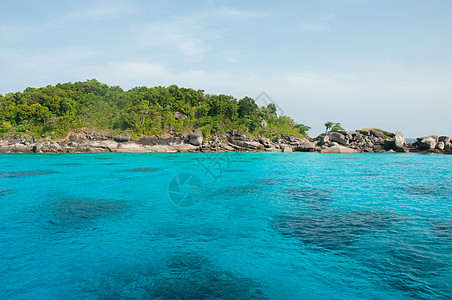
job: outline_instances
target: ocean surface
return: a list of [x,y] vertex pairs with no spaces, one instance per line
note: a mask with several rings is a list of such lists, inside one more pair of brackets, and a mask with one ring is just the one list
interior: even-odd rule
[[247,153],[160,153],[136,154],[107,153],[103,154],[0,154],[0,299],[411,299],[452,299],[452,155],[392,154]]

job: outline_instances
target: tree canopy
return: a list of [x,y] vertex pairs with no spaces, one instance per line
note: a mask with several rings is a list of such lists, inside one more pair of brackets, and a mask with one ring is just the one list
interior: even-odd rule
[[[51,136],[56,137],[65,136],[69,130],[84,128],[99,130],[108,130],[119,133],[126,132],[136,136],[158,134],[171,131],[178,132],[187,132],[195,129],[200,130],[208,137],[223,132],[236,129],[249,134],[257,134],[269,137],[282,134],[289,134],[306,136],[310,127],[293,121],[290,117],[277,115],[275,105],[271,103],[266,107],[259,107],[252,98],[246,97],[240,100],[228,95],[211,95],[199,90],[172,85],[168,87],[136,87],[126,92],[118,86],[109,86],[93,79],[84,82],[66,83],[38,88],[28,88],[22,92],[0,95],[0,135],[28,134],[37,137]],[[266,121],[267,127],[261,127],[262,119]]]

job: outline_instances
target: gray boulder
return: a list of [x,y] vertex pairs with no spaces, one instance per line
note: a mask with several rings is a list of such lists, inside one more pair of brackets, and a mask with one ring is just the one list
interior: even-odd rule
[[201,132],[200,131],[197,131],[193,132],[188,135],[188,139],[189,143],[195,146],[199,146],[201,145],[203,140],[203,136]]
[[446,144],[445,143],[445,147],[444,150],[451,151],[452,151],[452,143],[450,142]]
[[319,142],[318,140],[318,145],[321,146],[322,146],[329,143],[330,141],[329,136],[327,134],[323,134],[320,138]]
[[431,150],[435,148],[437,144],[437,141],[434,136],[430,136],[426,137],[420,138],[418,140],[420,148],[426,150]]
[[329,147],[325,149],[321,150],[321,153],[354,153],[358,152],[357,150],[342,146],[338,145],[338,146]]
[[383,132],[376,130],[370,130],[370,134],[378,138],[379,138],[383,139],[384,137],[384,136]]
[[439,142],[436,146],[436,148],[440,150],[444,150],[445,148],[445,143],[441,141],[442,142]]
[[345,136],[340,133],[336,132],[331,132],[328,134],[329,136],[330,141],[335,142],[336,142],[341,145],[348,145],[349,142],[348,141],[345,137]]
[[444,142],[444,144],[448,144],[451,140],[450,137],[446,136],[440,136],[438,139],[439,142]]
[[316,145],[315,143],[306,141],[298,145],[295,149],[295,151],[305,152],[314,151],[316,149]]
[[186,119],[187,117],[188,116],[184,114],[179,112],[176,112],[174,115],[175,119],[177,120],[182,119]]
[[396,134],[394,134],[394,133],[383,130],[382,129],[382,133],[387,136],[391,138],[394,138]]
[[395,135],[395,138],[394,143],[396,148],[400,148],[404,146],[405,146],[406,142],[404,138],[404,134],[402,132],[398,131],[397,131]]
[[126,134],[119,134],[121,135],[117,135],[114,137],[114,141],[119,142],[129,142],[131,140],[130,135]]
[[264,128],[268,126],[267,122],[263,119],[260,124],[262,128],[263,127]]
[[293,152],[293,149],[292,148],[288,146],[284,146],[282,149],[282,152],[288,153],[289,152]]

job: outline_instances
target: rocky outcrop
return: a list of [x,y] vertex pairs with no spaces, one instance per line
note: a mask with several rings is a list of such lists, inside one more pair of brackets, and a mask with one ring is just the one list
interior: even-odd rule
[[[320,152],[325,149],[334,144],[332,143],[337,143],[337,145],[346,146],[347,148],[356,150],[356,152],[382,152],[391,150],[395,151],[397,147],[395,146],[396,134],[390,132],[371,129],[373,130],[345,131],[341,130],[336,132],[328,132],[318,137],[318,144]],[[405,142],[403,137],[403,133],[399,132],[399,136],[397,138],[397,143],[402,146]],[[334,150],[327,150],[322,153],[327,153]]]
[[436,146],[438,142],[438,136],[434,135],[430,136],[429,136],[418,138],[417,139],[418,143],[417,144],[420,149],[425,150],[430,150],[435,149]]
[[[434,153],[451,153],[452,145],[450,138],[446,136],[439,137],[435,135],[428,136],[417,138],[417,142],[407,144],[403,133],[399,131],[394,133],[383,130],[374,130],[346,131],[341,131],[325,133],[317,138],[317,150],[323,153],[343,153],[338,148],[328,149],[334,146],[345,146],[350,149],[356,150],[356,152],[411,152]],[[305,146],[300,146],[298,151],[304,151]],[[333,152],[337,150],[339,152]]]
[[406,143],[402,132],[393,133],[381,130],[341,131],[325,133],[320,136],[314,141],[291,135],[274,135],[270,137],[250,136],[239,131],[233,130],[216,135],[211,140],[205,141],[201,132],[197,131],[186,134],[182,133],[170,132],[161,135],[145,136],[132,141],[130,136],[126,134],[117,135],[113,137],[107,132],[97,132],[89,131],[71,132],[63,139],[53,140],[49,137],[39,140],[29,136],[14,136],[0,139],[0,153],[60,153],[97,152],[191,152],[195,151],[208,152],[217,152],[228,151],[241,152],[252,151],[289,152],[297,151],[303,152],[340,153],[371,152],[395,152],[452,153],[452,145],[450,137],[433,135],[419,138],[413,143]]
[[406,142],[404,138],[404,134],[402,132],[398,131],[395,133],[394,144],[394,145],[396,149],[401,148],[405,146]]
[[330,142],[336,142],[341,145],[345,145],[344,146],[349,144],[349,142],[345,135],[341,133],[337,132],[331,132],[328,134]]

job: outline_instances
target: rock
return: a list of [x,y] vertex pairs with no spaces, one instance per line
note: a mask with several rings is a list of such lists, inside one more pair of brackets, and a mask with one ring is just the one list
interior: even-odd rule
[[447,144],[452,140],[447,136],[440,136],[438,139],[439,142],[444,142],[445,146]]
[[383,139],[384,137],[384,136],[383,132],[376,130],[370,130],[370,134],[378,138],[379,138]]
[[305,152],[314,151],[316,148],[316,144],[312,142],[304,142],[300,144],[295,148],[295,151]]
[[383,146],[386,151],[394,150],[395,148],[395,140],[393,139],[386,139],[385,141],[384,139],[384,143]]
[[137,144],[132,142],[128,142],[124,143],[120,143],[118,147],[115,151],[118,152],[146,152],[146,149],[140,145]]
[[264,149],[264,145],[260,144],[262,143],[251,141],[243,141],[240,146],[251,149],[255,150]]
[[435,148],[437,144],[437,143],[436,139],[432,136],[427,136],[429,137],[418,138],[419,146],[422,149],[427,150],[431,150]]
[[408,148],[406,147],[398,147],[394,150],[397,152],[403,153],[407,153],[410,152]]
[[396,134],[394,134],[394,133],[383,130],[381,130],[382,133],[387,136],[391,138],[394,138]]
[[445,143],[441,141],[442,142],[439,142],[436,146],[436,148],[440,150],[444,150],[445,148]]
[[179,112],[176,112],[175,114],[174,112],[174,116],[176,120],[182,119],[186,119],[187,117],[188,116],[184,114]]
[[370,132],[367,130],[360,130],[359,133],[363,135],[368,136],[370,135]]
[[329,136],[326,134],[322,134],[322,135],[319,140],[318,143],[319,146],[322,146],[329,143],[330,141]]
[[114,141],[97,141],[99,142],[94,142],[89,144],[90,147],[95,148],[103,149],[107,150],[113,153],[118,146],[118,143]]
[[130,140],[130,135],[126,134],[119,134],[121,135],[117,135],[114,137],[114,141],[119,142],[129,142]]
[[267,122],[263,119],[260,124],[262,128],[263,127],[264,128],[268,126]]
[[195,146],[199,146],[201,145],[203,140],[203,136],[201,132],[200,131],[197,131],[193,132],[188,135],[188,139],[189,143]]
[[333,142],[329,144],[328,147],[331,147],[338,146],[340,145],[336,142]]
[[444,150],[448,151],[452,151],[452,143],[450,142],[446,144],[445,143],[445,147]]
[[349,143],[348,141],[343,134],[336,132],[331,132],[328,134],[329,136],[330,141],[340,143],[338,144],[344,145],[348,145]]
[[357,150],[342,146],[338,145],[339,146],[335,146],[331,147],[321,150],[321,153],[355,153],[359,152]]
[[284,146],[282,149],[282,152],[288,153],[289,152],[293,152],[293,149],[292,148],[288,146]]
[[405,143],[404,134],[402,132],[398,131],[397,131],[395,135],[395,137],[394,144],[396,148],[400,148],[404,146],[405,146],[406,141]]

